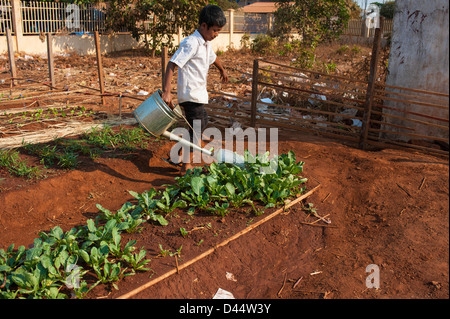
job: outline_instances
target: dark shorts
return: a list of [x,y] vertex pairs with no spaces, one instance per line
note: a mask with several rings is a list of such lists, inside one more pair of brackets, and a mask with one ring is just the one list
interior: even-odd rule
[[193,102],[184,102],[179,104],[183,107],[186,119],[190,125],[189,129],[189,133],[191,137],[191,141],[193,141],[193,137],[194,135],[192,129],[192,128],[196,128],[194,126],[194,120],[200,120],[201,122],[200,133],[203,132],[206,127],[208,123],[208,115],[205,109],[204,104],[201,104]]

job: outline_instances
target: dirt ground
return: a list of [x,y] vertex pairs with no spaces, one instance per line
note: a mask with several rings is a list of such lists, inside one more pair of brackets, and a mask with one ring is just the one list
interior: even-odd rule
[[[319,223],[305,225],[312,220],[299,203],[295,206],[176,274],[137,294],[132,298],[186,298],[211,299],[220,287],[243,299],[350,299],[371,298],[440,299],[449,298],[449,164],[447,159],[416,152],[390,149],[363,151],[334,140],[297,132],[279,130],[279,154],[294,150],[298,161],[305,161],[303,176],[309,178],[308,189],[321,185],[303,204],[313,203],[319,214],[330,219],[330,224]],[[154,140],[147,148],[127,157],[100,157],[95,160],[86,160],[75,170],[59,171],[44,179],[30,180],[13,177],[0,168],[0,247],[5,248],[12,244],[29,246],[38,233],[58,225],[67,230],[98,215],[97,203],[111,210],[118,210],[125,202],[133,200],[128,190],[139,192],[173,183],[178,171],[159,158],[166,155],[172,144],[165,140]],[[138,239],[137,246],[148,249],[152,271],[123,279],[116,290],[103,287],[93,290],[90,298],[116,298],[173,269],[177,264],[173,257],[157,257],[160,244],[174,251],[182,246],[181,256],[177,261],[181,265],[274,211],[268,209],[264,215],[257,217],[244,211],[231,213],[226,217],[199,215],[191,217],[182,212],[170,216],[168,226],[145,225],[144,230],[132,238]],[[160,82],[157,59],[129,55],[125,57],[119,55],[105,58],[105,64],[126,73],[126,65],[147,68],[145,79]],[[59,66],[70,63],[70,68],[80,70],[77,80],[89,82],[89,74],[95,74],[95,69],[86,70],[92,57],[78,57],[71,62],[69,58],[59,58]],[[379,267],[380,289],[366,288],[366,267],[373,264]],[[226,55],[222,58],[231,65],[249,69],[252,61],[233,61],[233,55]],[[192,231],[186,238],[180,235],[180,226]],[[124,77],[116,86],[122,88],[129,81]],[[151,89],[151,84],[146,84],[134,90]],[[68,78],[60,71],[61,81]],[[90,81],[95,84],[95,76]]]

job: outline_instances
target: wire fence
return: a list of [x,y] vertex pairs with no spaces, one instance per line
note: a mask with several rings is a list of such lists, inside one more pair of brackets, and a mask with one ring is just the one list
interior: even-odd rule
[[46,2],[31,1],[27,2],[21,2],[21,9],[23,28],[23,34],[28,35],[44,33],[58,33],[62,32],[75,33],[87,33],[97,31],[102,32],[106,31],[105,22],[106,14],[103,6],[90,4],[82,5],[77,5],[58,2]]
[[0,34],[6,34],[6,30],[9,29],[7,28],[12,29],[11,18],[11,6],[10,1],[2,0],[0,0]]

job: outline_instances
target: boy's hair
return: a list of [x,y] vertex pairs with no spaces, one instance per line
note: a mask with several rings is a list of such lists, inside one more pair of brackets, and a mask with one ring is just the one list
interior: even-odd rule
[[226,18],[224,13],[222,9],[219,7],[215,5],[207,5],[201,10],[199,20],[199,25],[203,24],[201,23],[206,23],[208,27],[208,29],[212,27],[213,26],[223,27],[226,23]]

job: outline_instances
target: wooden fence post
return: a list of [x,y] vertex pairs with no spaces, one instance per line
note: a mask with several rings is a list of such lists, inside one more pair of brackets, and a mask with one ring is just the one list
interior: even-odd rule
[[254,127],[256,126],[256,118],[257,108],[258,88],[258,83],[259,63],[259,59],[255,59],[253,65],[252,87],[251,106],[251,126]]
[[8,27],[7,31],[6,36],[7,34],[7,43],[9,59],[10,71],[12,79],[11,80],[11,84],[13,87],[14,83],[14,80],[17,76],[17,71],[15,61],[14,47],[11,32],[11,31]]
[[367,145],[368,132],[370,125],[370,121],[372,112],[372,108],[374,97],[374,92],[377,74],[377,70],[381,46],[381,42],[383,23],[383,18],[380,17],[380,27],[375,29],[375,35],[373,45],[368,83],[366,94],[366,99],[364,107],[364,112],[362,122],[361,132],[359,144],[359,148],[366,149]]
[[97,62],[100,87],[100,91],[102,96],[102,104],[104,105],[106,104],[104,95],[105,91],[104,84],[105,86],[104,80],[103,69],[102,65],[101,52],[99,33],[98,31],[94,31],[95,44],[96,50]]
[[47,33],[47,51],[48,59],[49,77],[52,91],[55,87],[55,83],[54,68],[53,46],[53,39],[51,33]]
[[164,83],[166,74],[166,70],[168,62],[168,49],[167,47],[163,47],[162,49],[161,56],[161,62],[162,80],[162,89],[164,92]]

